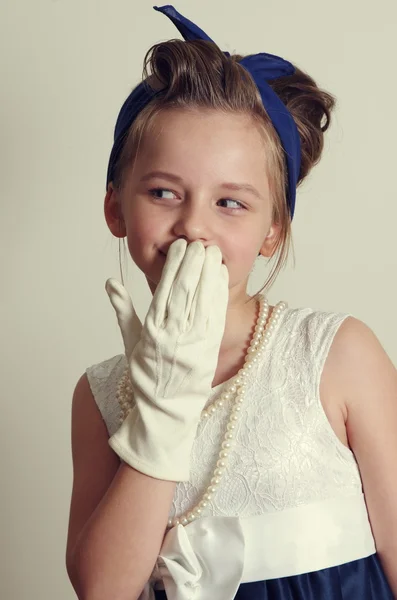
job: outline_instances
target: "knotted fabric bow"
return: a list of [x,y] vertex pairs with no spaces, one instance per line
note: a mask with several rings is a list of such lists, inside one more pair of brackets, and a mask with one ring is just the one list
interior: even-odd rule
[[[287,201],[292,220],[295,211],[296,188],[300,170],[301,160],[301,150],[299,134],[294,119],[284,104],[268,83],[271,79],[292,75],[295,71],[295,67],[289,62],[277,56],[265,52],[244,57],[240,63],[253,77],[261,96],[263,104],[279,137],[285,153],[288,174]],[[109,161],[106,186],[113,180],[115,167],[124,143],[126,136],[131,125],[138,114],[158,92],[152,90],[142,82],[131,93],[124,103],[118,116],[114,133],[114,142]],[[153,7],[158,11],[166,15],[175,25],[186,41],[201,40],[213,41],[208,35],[197,26],[179,13],[170,4],[162,7]],[[225,56],[230,56],[229,52],[224,52]]]
[[[186,527],[179,525],[168,531],[165,537],[158,557],[156,570],[158,578],[162,580],[168,598],[174,600],[230,600],[235,597],[242,578],[244,563],[244,536],[238,519],[225,517],[210,517],[205,519],[199,519]],[[148,584],[138,600],[154,600],[155,595],[152,587]]]

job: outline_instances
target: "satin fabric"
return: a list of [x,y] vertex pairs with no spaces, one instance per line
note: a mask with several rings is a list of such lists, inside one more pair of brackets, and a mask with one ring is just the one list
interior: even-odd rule
[[[306,574],[263,581],[241,584],[235,596],[231,597],[230,600],[395,600],[376,553],[366,558],[351,562],[338,566]],[[155,591],[155,600],[173,600],[173,597],[167,597],[165,590]],[[216,598],[208,598],[208,600],[216,600]],[[194,590],[192,596],[194,600]]]
[[219,600],[232,600],[242,584],[260,581],[269,581],[316,572],[372,556],[376,550],[362,493],[296,507],[283,511],[242,518],[236,517],[202,517],[185,526],[177,525],[166,533],[150,580],[140,596],[140,600],[154,600],[153,587],[165,590],[171,600],[205,600],[209,598]]

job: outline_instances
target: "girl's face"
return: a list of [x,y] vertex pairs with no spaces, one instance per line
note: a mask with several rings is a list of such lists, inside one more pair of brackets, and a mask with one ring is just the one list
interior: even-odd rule
[[[238,294],[245,293],[248,276],[259,253],[270,256],[276,235],[276,227],[271,223],[272,211],[269,187],[266,171],[266,156],[263,141],[258,130],[248,117],[211,110],[190,111],[178,109],[162,112],[156,116],[154,126],[142,141],[134,166],[126,176],[124,189],[117,193],[110,186],[105,201],[105,213],[110,230],[119,237],[127,235],[129,251],[133,260],[146,276],[150,287],[153,292],[160,279],[167,251],[172,242],[181,237],[190,242],[200,240],[205,246],[218,245],[229,272],[229,288]],[[120,201],[125,228],[120,231],[116,207]]]

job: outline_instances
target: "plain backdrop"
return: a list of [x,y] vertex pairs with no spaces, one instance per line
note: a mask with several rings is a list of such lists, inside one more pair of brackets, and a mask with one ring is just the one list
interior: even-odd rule
[[[123,101],[140,78],[144,54],[152,43],[180,35],[168,19],[152,10],[152,3],[140,0],[0,0],[1,127],[0,134],[1,205],[1,389],[0,597],[9,600],[72,600],[75,596],[66,574],[64,560],[72,474],[70,443],[70,413],[73,388],[86,367],[123,351],[118,328],[103,285],[108,276],[119,278],[118,243],[107,229],[103,216],[106,171],[116,117]],[[242,53],[267,52],[285,57],[311,74],[319,85],[337,96],[338,106],[321,161],[298,192],[296,217],[293,224],[296,265],[289,265],[270,292],[270,301],[287,300],[290,306],[303,306],[350,313],[365,321],[375,331],[393,361],[397,363],[396,268],[397,195],[395,186],[397,121],[395,63],[397,55],[397,5],[395,0],[379,0],[375,3],[358,0],[310,0],[178,1],[174,6],[206,30],[224,50]],[[142,318],[151,298],[143,276],[128,264],[128,285]],[[266,276],[266,263],[259,261],[250,285],[257,292]]]

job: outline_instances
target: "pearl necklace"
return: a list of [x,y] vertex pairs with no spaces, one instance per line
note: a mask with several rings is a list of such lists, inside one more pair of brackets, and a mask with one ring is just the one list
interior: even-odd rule
[[[167,527],[171,528],[180,524],[184,526],[202,515],[216,491],[225,472],[226,460],[229,456],[236,430],[236,423],[240,414],[246,390],[246,379],[253,368],[261,359],[281,314],[287,307],[286,302],[279,302],[274,308],[270,320],[268,320],[270,308],[267,299],[260,295],[259,300],[259,312],[253,337],[248,348],[243,368],[231,380],[227,388],[216,401],[202,411],[201,419],[207,419],[235,395],[234,401],[214,472],[207,488],[201,499],[194,508],[176,518],[168,520]],[[117,386],[116,397],[119,403],[121,411],[120,418],[120,424],[124,421],[132,406],[133,390],[128,367],[126,368]]]

